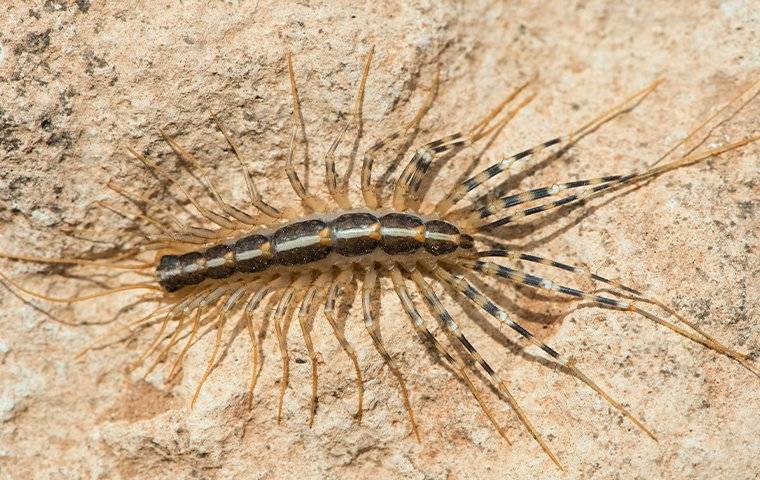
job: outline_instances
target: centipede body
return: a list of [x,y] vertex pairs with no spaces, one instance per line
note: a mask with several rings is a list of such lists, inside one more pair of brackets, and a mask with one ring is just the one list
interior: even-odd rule
[[[722,343],[666,305],[633,288],[571,264],[520,251],[498,241],[498,228],[553,210],[564,208],[606,191],[649,181],[671,170],[723,154],[757,140],[754,135],[713,148],[696,149],[670,159],[642,171],[553,184],[524,192],[476,197],[463,207],[459,204],[494,177],[508,174],[516,166],[549,151],[549,159],[646,98],[662,83],[657,80],[575,130],[503,158],[455,186],[430,208],[425,203],[424,181],[435,163],[453,158],[485,138],[495,135],[532,99],[529,82],[519,86],[471,128],[438,138],[417,147],[399,174],[389,198],[383,199],[373,184],[372,167],[379,152],[406,135],[420,121],[433,99],[431,94],[411,121],[367,149],[362,159],[361,190],[364,206],[355,205],[348,192],[348,174],[341,180],[336,170],[336,150],[346,132],[360,122],[360,108],[373,55],[370,49],[359,85],[353,114],[333,142],[325,158],[325,186],[329,200],[309,191],[293,166],[304,131],[292,57],[285,56],[293,98],[293,123],[285,174],[302,205],[303,215],[269,201],[260,193],[230,133],[214,118],[238,162],[249,193],[249,211],[229,204],[207,178],[203,164],[161,129],[160,134],[174,153],[199,173],[208,198],[202,201],[182,186],[182,182],[146,155],[130,148],[133,157],[168,185],[176,185],[194,209],[194,225],[165,214],[159,205],[122,185],[110,181],[108,187],[140,210],[136,212],[104,202],[103,208],[154,228],[138,254],[153,254],[146,267],[119,259],[113,263],[69,260],[75,265],[143,271],[153,277],[151,282],[115,287],[114,293],[128,289],[148,289],[165,293],[154,313],[132,324],[130,334],[156,326],[155,337],[133,365],[152,371],[165,362],[169,380],[180,372],[182,363],[201,335],[211,332],[215,338],[209,361],[190,402],[195,402],[213,371],[232,317],[243,318],[250,335],[253,364],[247,402],[252,400],[260,369],[254,319],[271,297],[271,318],[281,358],[281,376],[276,419],[282,420],[283,399],[289,387],[288,331],[293,318],[297,318],[313,370],[309,424],[315,421],[318,393],[317,361],[309,326],[318,303],[355,370],[358,394],[357,421],[362,417],[363,380],[354,348],[336,326],[335,305],[347,283],[360,283],[361,309],[366,332],[397,384],[412,431],[418,439],[421,420],[414,415],[413,400],[402,371],[381,336],[377,308],[379,276],[386,275],[414,328],[460,379],[475,398],[486,418],[507,442],[511,442],[483,394],[471,378],[471,366],[480,369],[492,390],[509,406],[529,434],[560,469],[563,464],[512,393],[508,383],[467,336],[459,320],[446,307],[440,287],[458,302],[466,302],[512,331],[529,346],[536,347],[559,369],[579,380],[646,435],[657,438],[652,428],[576,365],[575,359],[542,341],[517,321],[477,281],[488,277],[638,315],[734,361],[758,377],[760,373],[747,356]],[[563,284],[498,262],[507,259],[522,260],[591,280],[607,294]],[[756,80],[727,103],[725,112],[740,110],[758,95]],[[59,298],[35,293],[0,272],[1,280],[24,294],[70,304],[93,296]],[[43,258],[3,253],[6,258],[45,262]],[[703,124],[686,138],[704,135]],[[651,312],[647,305],[662,309],[666,315]],[[435,336],[437,332],[449,341],[448,347]],[[97,340],[86,352],[101,346]],[[434,320],[441,331],[429,328]],[[437,76],[431,91],[438,87]]]

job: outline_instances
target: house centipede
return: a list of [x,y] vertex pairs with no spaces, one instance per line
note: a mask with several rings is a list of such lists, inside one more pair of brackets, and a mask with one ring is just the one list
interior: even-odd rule
[[[665,173],[715,157],[760,139],[758,134],[714,148],[699,150],[716,127],[727,121],[757,97],[760,80],[752,82],[643,171],[558,183],[517,193],[491,192],[472,198],[490,179],[508,174],[546,150],[552,160],[591,132],[640,103],[664,81],[660,78],[574,130],[504,158],[455,186],[430,208],[423,208],[432,165],[453,158],[499,131],[532,100],[529,81],[516,88],[470,128],[419,145],[405,165],[385,200],[372,176],[373,165],[382,150],[411,135],[433,102],[439,81],[437,74],[427,97],[409,121],[365,150],[361,163],[361,206],[349,197],[350,170],[341,178],[336,169],[336,151],[349,130],[361,128],[361,109],[375,48],[367,53],[351,114],[325,155],[325,186],[329,201],[311,192],[296,171],[295,158],[300,146],[306,164],[305,129],[291,54],[285,55],[292,100],[292,129],[284,172],[303,209],[273,205],[260,192],[232,135],[214,114],[213,120],[237,161],[248,191],[250,208],[239,208],[226,201],[208,177],[204,165],[163,130],[158,131],[173,152],[196,172],[213,207],[206,206],[157,162],[129,147],[132,158],[168,186],[176,186],[194,210],[191,223],[183,221],[156,202],[111,180],[106,186],[138,212],[101,201],[98,206],[153,230],[137,248],[110,261],[40,257],[0,252],[0,257],[12,260],[110,269],[135,273],[149,280],[62,299],[33,291],[0,271],[0,282],[26,296],[67,304],[134,290],[155,292],[153,311],[93,341],[79,355],[136,337],[142,330],[156,329],[154,338],[130,368],[144,367],[146,376],[173,356],[166,382],[180,374],[184,359],[202,336],[214,334],[213,349],[190,402],[193,406],[214,369],[220,350],[231,341],[224,330],[237,318],[249,333],[252,367],[246,396],[250,408],[262,365],[256,319],[266,298],[272,299],[271,317],[281,359],[281,376],[277,405],[277,422],[282,420],[283,400],[289,386],[288,329],[296,317],[309,357],[311,376],[309,426],[314,423],[318,398],[317,356],[309,327],[320,309],[353,367],[357,392],[356,421],[362,420],[364,382],[356,351],[339,327],[338,306],[349,283],[360,282],[361,308],[366,332],[382,360],[395,379],[414,437],[421,438],[412,400],[402,372],[380,336],[379,316],[373,306],[382,294],[378,279],[385,274],[416,332],[465,385],[499,435],[511,446],[510,440],[472,377],[473,369],[482,369],[490,387],[509,405],[525,429],[560,470],[562,463],[512,394],[507,380],[481,355],[434,287],[442,287],[458,302],[468,302],[538,350],[560,370],[582,382],[648,436],[656,440],[655,432],[579,367],[572,357],[541,341],[477,285],[478,277],[492,277],[555,295],[585,300],[599,307],[630,312],[736,362],[756,376],[760,373],[747,356],[724,344],[662,302],[638,290],[580,267],[515,249],[499,240],[498,229],[545,212],[580,204],[587,199],[627,186],[643,184]],[[598,288],[590,291],[570,286],[505,265],[506,260],[534,263],[592,281]],[[431,315],[451,345],[445,347],[428,324]],[[697,140],[685,154],[672,156],[679,147]],[[420,298],[430,315],[419,309]],[[656,314],[649,307],[659,308],[665,315]]]

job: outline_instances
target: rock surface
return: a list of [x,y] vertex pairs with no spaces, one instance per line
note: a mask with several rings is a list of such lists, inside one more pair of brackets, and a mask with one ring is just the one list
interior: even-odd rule
[[[96,207],[93,202],[118,198],[104,184],[111,178],[175,209],[165,187],[126,156],[125,145],[150,153],[186,183],[198,186],[159,140],[154,127],[164,128],[210,166],[210,176],[228,195],[242,203],[246,191],[235,162],[209,118],[213,112],[233,131],[264,193],[279,204],[295,203],[283,171],[291,124],[284,51],[293,53],[314,164],[308,177],[312,188],[322,184],[321,160],[348,113],[364,56],[373,44],[376,51],[365,98],[363,147],[395,129],[422,102],[439,69],[441,89],[415,140],[422,143],[473,124],[512,89],[536,73],[536,99],[499,135],[480,164],[566,132],[663,74],[668,80],[637,108],[582,140],[560,160],[517,176],[511,187],[531,188],[561,181],[634,171],[649,164],[760,73],[760,12],[750,1],[700,2],[561,2],[514,5],[498,2],[297,2],[106,2],[48,0],[12,2],[0,17],[0,245],[4,252],[98,258],[111,256],[135,236],[129,221]],[[514,443],[509,447],[491,427],[465,387],[421,345],[398,303],[387,292],[381,305],[383,337],[408,382],[423,441],[413,441],[395,381],[364,332],[358,303],[351,311],[345,331],[357,348],[367,384],[363,423],[352,421],[356,399],[351,366],[320,315],[314,333],[320,368],[319,405],[313,428],[308,427],[309,363],[297,322],[290,329],[292,376],[280,425],[275,420],[280,363],[270,322],[264,345],[265,365],[251,414],[246,410],[245,393],[251,365],[245,335],[239,336],[209,379],[193,411],[187,406],[213,346],[210,334],[191,351],[179,380],[166,386],[162,367],[145,379],[125,369],[152,340],[149,335],[75,359],[75,353],[112,327],[105,325],[66,326],[60,322],[128,322],[145,310],[130,294],[68,306],[54,306],[0,290],[0,479],[338,478],[711,478],[756,479],[760,468],[759,380],[733,362],[628,313],[575,305],[501,283],[492,290],[510,311],[562,352],[566,352],[656,430],[660,443],[653,442],[577,381],[510,347],[511,333],[449,301],[474,344],[496,365],[566,468],[562,475],[492,392],[486,397]],[[507,234],[511,243],[548,257],[573,261],[653,293],[729,344],[756,357],[760,352],[758,226],[758,145],[664,175],[640,189],[612,194]],[[86,269],[1,261],[0,270],[51,296],[117,283],[118,279]],[[759,100],[716,130],[704,148],[758,133]],[[431,188],[431,198],[445,191],[467,166],[461,161],[445,165]],[[375,170],[378,178],[390,163],[383,157]]]

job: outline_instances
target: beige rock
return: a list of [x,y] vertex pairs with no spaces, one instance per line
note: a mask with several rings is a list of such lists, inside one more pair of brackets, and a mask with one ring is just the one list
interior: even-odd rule
[[[519,5],[497,2],[298,2],[111,2],[30,0],[5,3],[0,24],[0,250],[49,256],[109,257],[135,238],[130,222],[95,207],[92,202],[118,198],[104,186],[112,178],[176,210],[167,189],[125,155],[125,145],[148,152],[198,190],[153,129],[163,127],[211,167],[210,176],[230,198],[243,202],[246,192],[237,165],[209,118],[216,111],[237,139],[265,194],[280,205],[296,203],[283,171],[291,124],[284,51],[293,51],[312,157],[310,187],[322,185],[321,159],[349,111],[362,60],[372,44],[377,47],[364,104],[364,146],[395,129],[421,103],[440,68],[441,90],[415,141],[419,144],[472,124],[520,82],[538,73],[537,97],[492,144],[487,158],[513,152],[566,132],[663,74],[668,81],[638,107],[583,140],[562,159],[520,176],[510,186],[523,188],[642,169],[752,80],[760,72],[759,10],[751,1],[699,2],[538,2]],[[347,320],[347,335],[357,347],[366,382],[365,415],[360,426],[351,418],[357,399],[351,367],[320,314],[314,332],[320,367],[319,404],[314,427],[308,428],[309,361],[296,321],[290,329],[291,379],[281,424],[275,422],[280,363],[270,321],[264,347],[265,365],[251,414],[244,400],[251,365],[246,335],[239,336],[205,386],[193,411],[187,406],[213,346],[210,334],[191,351],[178,381],[165,386],[166,369],[159,368],[144,380],[125,369],[153,339],[148,335],[74,359],[75,353],[112,326],[68,326],[55,321],[126,323],[146,310],[130,294],[69,306],[54,306],[0,289],[0,479],[339,478],[673,478],[754,479],[760,470],[759,379],[729,360],[630,314],[591,307],[571,311],[573,303],[499,283],[493,291],[510,311],[588,371],[656,430],[660,443],[653,442],[579,382],[510,347],[511,333],[449,301],[471,339],[511,384],[515,394],[567,468],[562,475],[493,392],[485,396],[514,443],[509,447],[494,431],[467,390],[419,341],[398,303],[387,293],[381,305],[383,337],[408,382],[423,439],[414,442],[396,384],[365,335],[357,302]],[[509,241],[544,256],[573,261],[652,292],[726,342],[756,357],[760,350],[758,314],[758,144],[665,175],[634,192],[612,194],[510,234]],[[79,269],[1,261],[0,270],[49,295],[67,295],[124,280]],[[757,133],[759,100],[715,131],[705,148]],[[465,161],[447,163],[430,192],[440,196],[467,166]],[[375,170],[378,178],[390,161],[383,157]]]

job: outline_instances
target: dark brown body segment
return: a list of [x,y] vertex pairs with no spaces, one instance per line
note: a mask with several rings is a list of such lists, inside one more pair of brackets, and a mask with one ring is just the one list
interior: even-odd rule
[[369,254],[377,248],[380,243],[380,223],[377,217],[368,213],[348,213],[340,216],[333,221],[331,225],[333,240],[333,248],[335,252],[343,256],[352,257],[365,255]]
[[405,255],[413,253],[423,246],[423,222],[420,218],[413,215],[402,213],[390,213],[380,218],[381,230],[381,235],[380,248],[386,253],[390,255]]
[[[327,224],[318,220],[309,220],[285,226],[277,230],[272,237],[274,256],[274,263],[281,265],[300,265],[318,261],[327,257],[331,251],[330,243],[324,243],[321,236],[327,228]],[[309,238],[315,239],[307,245],[293,246],[293,242]]]
[[286,266],[305,265],[325,259],[333,252],[345,257],[359,257],[371,254],[379,248],[388,255],[410,255],[423,249],[434,256],[449,254],[460,248],[471,248],[473,242],[469,236],[461,235],[455,226],[445,221],[433,220],[426,222],[414,215],[405,213],[389,213],[379,218],[368,211],[342,214],[329,223],[317,219],[296,222],[282,227],[269,236],[261,234],[252,234],[241,238],[231,245],[225,244],[214,245],[200,252],[192,252],[181,255],[166,255],[162,257],[156,270],[156,277],[160,286],[169,292],[200,283],[206,279],[222,279],[237,273],[259,273],[278,265]]

